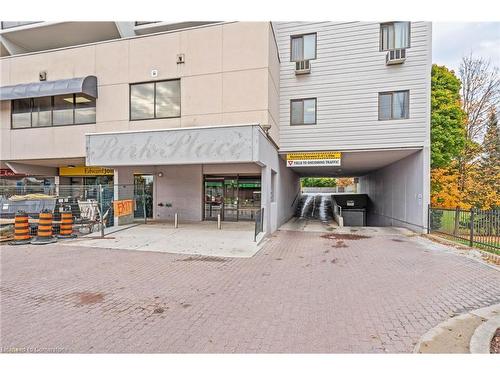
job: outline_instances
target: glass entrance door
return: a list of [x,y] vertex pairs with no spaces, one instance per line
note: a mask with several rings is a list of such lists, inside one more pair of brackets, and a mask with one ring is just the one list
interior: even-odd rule
[[223,192],[224,178],[206,178],[204,184],[205,195],[204,212],[204,216],[205,220],[216,220],[219,213],[220,213],[222,217],[223,197]]
[[228,221],[238,221],[238,182],[237,178],[224,178],[224,199],[223,216],[223,220]]
[[134,218],[153,218],[153,183],[154,179],[153,175],[134,175],[134,197],[136,205],[135,204]]

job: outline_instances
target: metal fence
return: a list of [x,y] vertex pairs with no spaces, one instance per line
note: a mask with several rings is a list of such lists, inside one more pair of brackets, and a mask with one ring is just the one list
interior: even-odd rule
[[472,247],[476,247],[496,252],[500,250],[500,210],[484,210],[476,209],[466,210],[429,207],[429,233],[435,233],[450,237],[461,243],[466,244]]
[[71,211],[74,222],[74,233],[78,235],[99,232],[104,237],[104,229],[115,225],[115,215],[113,205],[115,192],[120,200],[132,200],[134,210],[132,220],[146,220],[146,204],[151,198],[146,197],[144,187],[136,184],[120,185],[63,185],[41,186],[0,186],[0,225],[3,233],[8,231],[9,227],[13,227],[15,214],[21,210],[29,215],[31,234],[36,235],[39,214],[43,210],[47,210],[53,213],[53,233],[58,235],[62,211]]
[[264,208],[262,208],[255,212],[255,225],[254,240],[255,242],[259,233],[263,232],[264,211]]

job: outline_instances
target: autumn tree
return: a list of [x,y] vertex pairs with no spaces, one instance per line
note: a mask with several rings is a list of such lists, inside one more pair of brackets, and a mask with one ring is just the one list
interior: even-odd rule
[[481,203],[481,207],[487,209],[500,207],[500,131],[498,125],[498,121],[496,109],[493,108],[490,112],[487,123],[486,131],[482,146],[482,151],[483,151],[478,170],[482,193],[479,199]]
[[449,207],[456,207],[461,205],[463,197],[458,187],[458,173],[456,161],[464,149],[465,143],[465,129],[464,125],[465,115],[461,107],[460,94],[461,83],[454,73],[443,66],[439,66],[434,64],[432,68],[431,85],[431,200],[432,206]]
[[453,159],[457,158],[463,150],[465,145],[465,130],[464,126],[465,114],[461,108],[460,95],[461,84],[459,79],[455,76],[454,72],[449,70],[444,66],[439,66],[434,64],[432,67],[431,84],[431,164],[432,168],[443,168],[449,166]]
[[459,70],[459,76],[462,83],[461,93],[463,110],[466,116],[465,127],[465,134],[466,138],[464,149],[457,160],[458,176],[458,187],[467,203],[476,207],[485,207],[484,198],[487,194],[492,195],[491,186],[480,179],[485,176],[481,172],[481,155],[483,148],[481,144],[488,127],[488,118],[491,112],[495,110],[500,102],[500,79],[497,68],[492,66],[490,62],[482,58],[475,57],[471,55],[463,57]]

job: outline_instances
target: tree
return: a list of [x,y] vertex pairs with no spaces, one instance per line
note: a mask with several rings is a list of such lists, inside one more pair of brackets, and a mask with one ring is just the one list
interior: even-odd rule
[[459,74],[462,84],[462,108],[466,115],[465,128],[465,146],[457,161],[458,175],[458,187],[467,202],[474,206],[479,207],[485,206],[483,198],[488,196],[490,201],[494,200],[494,194],[491,190],[491,185],[477,184],[481,177],[480,167],[482,147],[480,143],[486,132],[488,121],[488,115],[500,104],[500,78],[498,74],[498,68],[492,67],[489,61],[475,57],[471,55],[463,57],[459,70]]
[[458,172],[455,164],[444,168],[433,168],[431,171],[431,185],[433,189],[431,197],[431,205],[435,207],[453,208],[458,207],[465,209],[471,208],[469,206],[464,204],[463,194],[458,188]]
[[483,152],[479,166],[479,180],[481,184],[481,191],[482,193],[480,199],[481,203],[481,207],[487,209],[500,207],[500,131],[498,125],[498,121],[495,109],[492,109],[489,115],[482,147]]
[[468,56],[463,57],[459,70],[459,76],[462,83],[462,89],[461,89],[463,108],[467,118],[466,125],[466,136],[468,140],[479,142],[484,134],[490,113],[500,104],[500,78],[497,67],[492,67],[490,61],[480,58],[475,57],[471,54]]
[[354,178],[337,178],[336,181],[336,185],[340,187],[345,187],[343,188],[354,185]]
[[497,174],[500,167],[500,133],[498,125],[498,120],[495,109],[491,110],[489,115],[486,133],[483,142],[483,147],[482,166],[492,172],[496,172]]
[[448,70],[445,66],[439,66],[434,64],[432,67],[431,84],[431,162],[432,168],[443,168],[449,165],[453,159],[458,157],[464,149],[465,143],[465,130],[464,126],[465,114],[461,108],[460,97],[460,80],[454,75],[453,71]]
[[336,182],[335,178],[325,178],[306,177],[301,179],[302,188],[303,187],[334,187],[336,186]]

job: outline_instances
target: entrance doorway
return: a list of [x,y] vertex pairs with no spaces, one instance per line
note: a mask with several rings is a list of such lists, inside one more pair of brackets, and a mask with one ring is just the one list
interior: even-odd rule
[[254,220],[256,212],[261,208],[261,181],[260,176],[204,176],[204,193],[205,197],[204,208],[204,220],[217,220],[218,215],[221,214],[221,220],[228,221],[233,221]]
[[149,175],[142,174],[138,175],[134,175],[134,195],[136,203],[134,213],[134,218],[153,218],[153,189],[154,175]]

